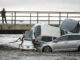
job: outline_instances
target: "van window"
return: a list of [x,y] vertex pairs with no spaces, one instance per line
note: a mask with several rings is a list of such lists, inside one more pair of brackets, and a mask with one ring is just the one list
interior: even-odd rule
[[32,40],[32,30],[28,31],[30,32],[27,32],[26,36],[25,36],[24,40]]
[[44,36],[44,38],[43,36],[41,40],[47,42],[48,42],[52,41],[52,37],[50,37]]
[[67,41],[68,40],[68,36],[63,36],[61,37],[55,40],[62,41]]
[[39,36],[41,33],[41,26],[37,26],[37,28],[36,26],[34,32],[35,38]]
[[68,40],[80,40],[80,35],[70,35]]

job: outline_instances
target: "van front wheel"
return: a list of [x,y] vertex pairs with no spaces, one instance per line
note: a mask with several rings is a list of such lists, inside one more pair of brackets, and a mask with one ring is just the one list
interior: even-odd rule
[[51,47],[47,46],[43,48],[43,52],[48,52],[46,53],[52,52],[52,51]]

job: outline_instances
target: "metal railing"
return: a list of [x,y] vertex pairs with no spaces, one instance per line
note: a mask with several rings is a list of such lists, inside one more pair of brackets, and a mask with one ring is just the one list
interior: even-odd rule
[[[80,21],[80,12],[63,12],[49,11],[6,11],[6,15],[7,23],[10,24],[32,24],[41,23],[54,24],[59,24],[60,25],[64,19],[69,18],[70,19],[74,19]],[[1,13],[0,14],[0,24],[2,24],[2,20]]]

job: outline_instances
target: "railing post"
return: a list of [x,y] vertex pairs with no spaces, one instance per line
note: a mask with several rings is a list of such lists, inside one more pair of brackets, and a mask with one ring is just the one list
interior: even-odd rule
[[13,24],[13,11],[12,13],[11,20],[11,24]]
[[16,11],[15,13],[15,17],[14,24],[16,24]]
[[31,11],[30,13],[30,25],[31,23]]
[[59,12],[59,27],[61,23],[61,12]]
[[37,24],[38,22],[38,11],[37,13]]
[[67,20],[68,18],[68,11],[67,13]]
[[50,13],[48,13],[48,24],[50,24]]

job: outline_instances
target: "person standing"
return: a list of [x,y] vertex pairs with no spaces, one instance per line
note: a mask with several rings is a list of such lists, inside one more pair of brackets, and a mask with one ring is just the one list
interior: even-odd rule
[[19,49],[21,45],[22,49],[23,47],[23,45],[22,45],[24,41],[25,33],[27,32],[23,32],[23,35],[21,39],[20,40],[22,41],[20,45],[19,44]]
[[26,32],[23,32],[23,36],[18,38],[16,41],[10,42],[11,43],[15,43],[19,41],[21,41],[20,45],[19,43],[19,48],[23,48],[23,44],[25,35]]
[[4,21],[7,25],[6,16],[6,12],[4,7],[3,10],[1,12],[2,20],[2,24],[4,24]]

